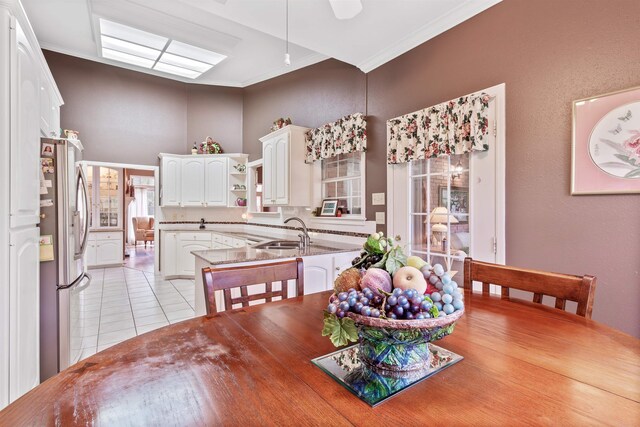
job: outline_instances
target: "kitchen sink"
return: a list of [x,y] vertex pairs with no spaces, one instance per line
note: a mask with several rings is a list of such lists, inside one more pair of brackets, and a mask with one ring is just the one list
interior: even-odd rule
[[277,240],[275,241],[271,241],[259,244],[254,246],[254,248],[259,249],[277,249],[281,250],[298,249],[299,247],[299,241],[281,240]]

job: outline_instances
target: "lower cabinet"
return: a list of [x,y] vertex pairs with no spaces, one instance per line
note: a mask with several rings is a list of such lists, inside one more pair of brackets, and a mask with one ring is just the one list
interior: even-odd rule
[[177,275],[184,276],[195,276],[195,256],[190,252],[198,250],[206,250],[212,248],[211,237],[210,233],[194,234],[196,233],[180,233],[178,237],[177,260]]
[[305,294],[309,294],[326,291],[332,289],[335,278],[344,270],[351,267],[351,262],[355,257],[359,255],[359,251],[303,257],[304,266]]
[[119,231],[108,232],[89,232],[87,247],[85,254],[85,262],[88,267],[99,267],[122,264],[123,260],[123,233]]
[[11,267],[9,275],[10,299],[9,322],[10,327],[8,344],[9,354],[9,401],[13,401],[40,383],[39,339],[39,258],[39,229],[34,226],[18,231],[10,231],[10,263]]

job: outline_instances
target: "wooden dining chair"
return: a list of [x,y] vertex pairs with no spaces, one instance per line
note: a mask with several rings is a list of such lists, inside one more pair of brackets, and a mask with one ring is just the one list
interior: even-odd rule
[[477,261],[467,257],[464,262],[464,289],[473,292],[472,285],[474,281],[482,282],[482,294],[489,294],[490,284],[501,285],[501,295],[502,299],[509,299],[509,289],[517,289],[533,293],[533,303],[542,304],[543,295],[555,297],[555,308],[565,310],[566,300],[577,302],[576,314],[591,319],[596,283],[596,278],[588,275],[579,276],[531,270]]
[[[253,265],[245,267],[215,268],[206,268],[202,270],[207,310],[207,314],[217,313],[215,291],[223,290],[225,310],[231,310],[233,305],[241,303],[243,308],[249,306],[249,302],[263,299],[270,303],[276,296],[286,300],[288,296],[288,280],[296,280],[296,288],[297,296],[304,295],[304,278],[303,261],[300,257],[294,260],[265,264]],[[265,283],[265,292],[249,295],[247,286]],[[232,297],[231,289],[240,288],[241,297]],[[273,282],[280,281],[281,289],[273,291]]]

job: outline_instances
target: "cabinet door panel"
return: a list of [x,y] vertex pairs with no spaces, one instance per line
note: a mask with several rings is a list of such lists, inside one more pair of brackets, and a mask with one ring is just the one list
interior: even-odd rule
[[205,176],[204,159],[193,158],[195,159],[182,159],[182,166],[181,193],[181,206],[204,206],[204,188]]
[[122,262],[122,241],[120,240],[108,241],[97,241],[97,259],[98,265],[106,265],[117,264]]
[[176,274],[177,264],[177,253],[178,246],[177,233],[172,233],[166,232],[162,234],[163,238],[162,245],[162,257],[161,268],[163,275],[167,276],[171,276]]
[[16,24],[17,50],[16,71],[11,79],[15,79],[12,83],[12,111],[17,111],[13,123],[16,132],[12,132],[11,143],[11,163],[10,167],[11,185],[10,207],[11,227],[35,224],[39,223],[39,182],[40,134],[39,130],[40,114],[40,102],[39,67],[34,54],[19,24]]
[[161,183],[162,187],[161,198],[161,202],[162,206],[179,206],[181,198],[181,158],[162,157],[161,168]]
[[274,190],[274,175],[273,170],[275,166],[274,161],[275,160],[274,153],[274,146],[273,141],[266,141],[263,146],[263,205],[271,205],[275,203]]
[[11,299],[9,345],[10,353],[9,384],[10,401],[14,400],[34,387],[39,384],[40,373],[39,368],[39,228],[34,227],[15,232],[10,232],[10,295]]
[[178,264],[178,273],[176,274],[182,275],[195,276],[195,256],[191,254],[191,251],[211,249],[211,242],[201,241],[181,241],[179,245]]
[[323,256],[308,257],[304,259],[304,276],[305,286],[304,293],[307,294],[315,293],[325,291],[331,288],[333,283],[332,266],[333,268],[332,255],[325,255]]
[[360,252],[355,250],[354,252],[340,253],[333,255],[333,281],[343,271],[353,266],[351,262],[355,257],[359,256]]
[[51,110],[52,104],[51,93],[46,82],[45,77],[41,75],[40,82],[40,130],[42,136],[49,136],[49,132],[53,129],[51,121],[53,117],[51,113],[52,109]]
[[90,242],[87,244],[87,248],[85,254],[85,262],[88,267],[91,267],[97,265],[97,246],[95,240],[94,242]]
[[274,196],[276,204],[281,205],[285,205],[289,203],[289,135],[285,134],[277,138],[274,145],[275,161],[275,166],[273,170],[275,186],[274,187]]
[[227,206],[228,182],[228,177],[227,158],[208,158],[205,162],[205,206]]

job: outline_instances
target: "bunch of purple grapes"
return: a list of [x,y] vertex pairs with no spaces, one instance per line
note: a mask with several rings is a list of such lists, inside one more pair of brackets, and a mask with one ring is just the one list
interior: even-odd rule
[[415,290],[411,289],[405,290],[399,289],[395,289],[391,295],[385,298],[375,294],[370,289],[366,288],[362,291],[358,291],[351,289],[346,292],[342,292],[331,297],[327,310],[330,314],[334,314],[339,318],[344,318],[347,312],[351,312],[365,316],[378,318],[383,317],[390,319],[403,319],[407,320],[418,319],[425,319],[433,317],[438,312],[429,296],[421,295]]
[[353,288],[345,292],[341,292],[336,295],[332,295],[327,310],[330,314],[335,314],[339,318],[344,318],[347,312],[351,312],[365,316],[376,317],[381,317],[381,312],[379,308],[382,304],[383,298],[373,293],[370,289],[366,288],[362,291],[357,291]]
[[434,310],[434,306],[433,302],[429,296],[422,295],[417,291],[413,289],[404,290],[396,288],[386,300],[384,308],[387,318],[392,319],[398,319],[411,320],[415,319],[420,320],[438,316],[438,310]]

